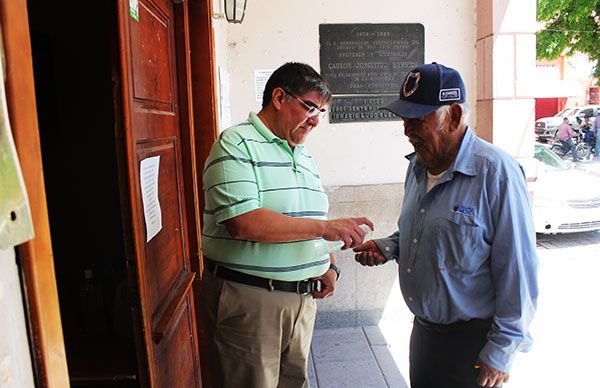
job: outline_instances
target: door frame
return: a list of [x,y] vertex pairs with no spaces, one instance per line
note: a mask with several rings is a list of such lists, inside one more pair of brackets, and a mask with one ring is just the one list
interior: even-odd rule
[[2,31],[6,69],[6,94],[9,117],[25,184],[28,194],[35,236],[32,240],[18,246],[17,253],[20,262],[21,276],[30,344],[35,382],[37,387],[69,387],[69,380],[53,261],[49,222],[45,191],[35,95],[29,26],[26,0],[0,0],[0,20]]
[[[35,238],[17,247],[20,266],[33,367],[37,387],[69,387],[69,380],[55,274],[45,190],[35,94],[29,25],[26,0],[0,0],[0,19],[6,67],[6,95],[11,125],[26,187],[28,192],[35,234]],[[179,20],[183,20],[183,25],[178,29],[176,39],[190,49],[191,55],[186,61],[187,78],[191,80],[184,90],[180,84],[180,96],[187,97],[185,103],[181,100],[182,112],[182,137],[187,141],[182,143],[185,185],[194,190],[186,190],[186,199],[190,205],[187,211],[192,271],[198,274],[193,286],[194,298],[199,302],[199,282],[202,272],[200,231],[203,200],[201,183],[203,166],[211,146],[218,134],[215,62],[212,26],[212,0],[174,0]],[[199,303],[195,303],[203,382],[207,385],[206,357],[203,326],[199,314]]]
[[[188,226],[190,239],[191,271],[196,273],[193,286],[196,314],[197,331],[199,342],[199,351],[203,383],[203,387],[210,387],[210,372],[207,361],[206,334],[201,315],[200,282],[203,275],[202,247],[201,242],[202,212],[204,208],[204,193],[202,183],[202,177],[205,163],[213,143],[218,138],[218,110],[216,66],[212,20],[213,11],[212,0],[190,0],[188,7],[189,17],[185,18],[186,22],[193,21],[189,26],[189,34],[191,81],[191,89],[188,94],[192,97],[188,103],[191,113],[190,134],[189,138],[193,141],[189,146],[182,143],[184,164],[191,159],[195,159],[196,163],[193,169],[186,169],[184,180],[195,180],[197,191],[193,193],[194,199],[194,209],[188,209],[188,213],[194,211],[194,215],[188,214]],[[194,176],[187,176],[188,171]],[[192,222],[194,216],[197,222]]]

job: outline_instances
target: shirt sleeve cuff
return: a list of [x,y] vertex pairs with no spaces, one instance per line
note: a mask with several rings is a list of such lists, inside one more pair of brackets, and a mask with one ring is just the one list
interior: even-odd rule
[[380,251],[384,256],[387,262],[393,260],[397,260],[398,256],[397,255],[397,246],[394,241],[388,238],[384,238],[382,239],[375,239],[374,241]]
[[217,213],[216,212],[215,219],[218,224],[222,224],[224,221],[249,212],[259,208],[258,202],[253,200],[254,201],[250,201],[242,203],[233,207],[228,208]]
[[516,353],[509,353],[500,349],[497,345],[490,341],[489,340],[482,350],[479,355],[480,359],[484,362],[489,366],[493,368],[504,372],[509,373]]

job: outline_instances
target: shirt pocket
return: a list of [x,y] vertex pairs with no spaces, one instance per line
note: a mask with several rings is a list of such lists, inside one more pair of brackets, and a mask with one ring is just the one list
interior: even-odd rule
[[483,239],[483,228],[478,225],[472,217],[459,213],[452,213],[444,217],[437,218],[434,230],[434,237],[436,253],[438,257],[440,269],[446,269],[450,271],[457,271],[465,273],[474,273],[486,261],[490,251],[490,245]]

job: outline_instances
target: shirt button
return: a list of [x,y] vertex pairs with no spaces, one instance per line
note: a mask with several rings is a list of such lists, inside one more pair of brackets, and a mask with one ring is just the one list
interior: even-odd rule
[[411,268],[407,268],[406,272],[409,273],[411,273],[412,272]]
[[390,247],[386,246],[385,249],[386,252],[389,252],[390,251]]
[[413,301],[414,300],[413,297],[409,297],[409,299],[408,297],[409,301]]
[[415,245],[418,241],[415,237],[413,240],[413,243],[415,243]]
[[421,215],[422,214],[425,213],[425,209],[423,208],[421,209],[420,210]]

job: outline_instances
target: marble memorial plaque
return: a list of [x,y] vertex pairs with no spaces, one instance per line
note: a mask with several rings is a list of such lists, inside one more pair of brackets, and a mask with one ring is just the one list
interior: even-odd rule
[[378,111],[372,101],[382,100],[391,101],[391,96],[397,96],[401,82],[410,70],[424,62],[424,28],[422,24],[321,24],[319,28],[320,46],[320,61],[321,73],[329,82],[333,90],[334,100],[330,116],[330,122],[335,123],[341,122],[395,120],[399,118]]

